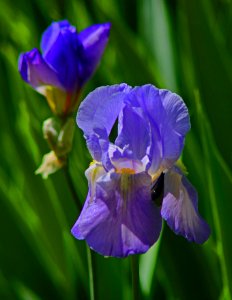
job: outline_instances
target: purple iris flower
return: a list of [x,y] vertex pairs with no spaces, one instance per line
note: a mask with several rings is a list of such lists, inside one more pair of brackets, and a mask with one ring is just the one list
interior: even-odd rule
[[[89,94],[80,106],[77,116],[77,124],[83,131],[93,160],[86,172],[89,186],[89,192],[81,214],[72,229],[72,234],[78,239],[85,239],[92,249],[105,256],[125,257],[132,254],[145,253],[157,240],[161,230],[163,217],[174,232],[183,236],[188,240],[201,244],[208,239],[210,232],[209,225],[199,216],[197,205],[197,192],[175,164],[183,149],[185,136],[191,127],[187,107],[179,96],[167,90],[159,89],[151,85],[132,88],[125,84],[101,87]],[[151,198],[151,189],[163,175],[163,195],[161,207]],[[115,121],[118,120],[118,135],[113,143],[108,139]]]
[[18,68],[21,75],[22,79],[28,83],[39,92],[45,95],[53,112],[58,115],[66,115],[72,112],[76,107],[79,94],[82,87],[91,76],[95,70],[101,58],[109,38],[110,27],[109,23],[94,25],[87,28],[79,33],[77,33],[76,28],[67,21],[53,22],[42,35],[41,45],[42,55],[38,49],[34,49],[20,55]]

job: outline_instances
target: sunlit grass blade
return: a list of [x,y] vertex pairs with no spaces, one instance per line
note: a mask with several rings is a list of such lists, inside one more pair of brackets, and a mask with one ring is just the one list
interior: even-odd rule
[[144,38],[154,57],[157,64],[157,72],[161,72],[163,80],[163,85],[167,88],[169,88],[174,91],[178,91],[177,83],[177,79],[175,73],[175,53],[173,29],[170,23],[170,18],[168,10],[165,1],[155,1],[150,0],[141,2],[140,5],[139,15],[142,20],[140,30],[141,34]]
[[[205,176],[211,207],[213,219],[213,230],[216,237],[215,243],[216,249],[220,263],[222,275],[223,285],[222,296],[223,294],[224,299],[231,299],[231,287],[230,283],[232,278],[231,270],[228,268],[232,262],[231,257],[227,250],[228,245],[232,244],[230,229],[228,232],[228,209],[231,210],[232,206],[228,201],[230,195],[232,190],[231,186],[231,182],[229,182],[230,186],[228,186],[226,179],[228,175],[228,169],[225,175],[225,164],[221,158],[220,161],[220,165],[218,160],[219,156],[218,151],[215,151],[216,147],[212,138],[212,135],[209,124],[205,115],[203,112],[200,100],[200,96],[198,90],[195,93],[197,113],[200,126],[199,126],[201,133],[201,140],[203,148],[203,154],[205,158],[204,171],[205,169]],[[220,200],[223,195],[225,200],[222,204]],[[226,190],[222,187],[226,185]],[[222,184],[223,179],[226,181]],[[217,153],[217,157],[215,156],[215,152]],[[228,197],[224,196],[228,195]]]
[[141,288],[144,294],[148,297],[152,290],[152,284],[153,286],[155,280],[158,280],[154,277],[156,277],[156,268],[159,251],[160,245],[162,238],[162,232],[160,237],[158,241],[151,247],[148,252],[141,256],[140,255],[139,268],[140,280]]
[[19,300],[43,300],[31,290],[27,287],[21,282],[15,282],[14,284],[14,288],[16,295]]

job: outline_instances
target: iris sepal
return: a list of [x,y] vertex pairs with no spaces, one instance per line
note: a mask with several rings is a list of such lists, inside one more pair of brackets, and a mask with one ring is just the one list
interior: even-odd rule
[[101,175],[96,181],[94,197],[89,193],[83,209],[79,218],[73,228],[72,233],[79,239],[85,239],[91,248],[105,256],[124,257],[133,254],[146,252],[157,239],[158,239],[162,225],[160,213],[160,209],[150,200],[150,194],[149,187],[151,183],[151,178],[147,173],[131,174],[119,174],[112,171]]
[[164,177],[164,193],[161,212],[162,217],[166,220],[170,228],[177,234],[184,236],[188,240],[200,244],[204,243],[209,237],[210,233],[210,229],[208,225],[202,218],[199,214],[198,209],[198,197],[197,192],[193,186],[183,174],[179,168],[174,167],[168,170]]

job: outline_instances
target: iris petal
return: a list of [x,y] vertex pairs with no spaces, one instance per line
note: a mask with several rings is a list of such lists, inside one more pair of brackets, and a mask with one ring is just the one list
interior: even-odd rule
[[44,32],[42,36],[41,43],[41,49],[45,56],[46,54],[46,53],[50,51],[59,34],[59,33],[62,28],[68,28],[72,31],[75,32],[76,30],[74,26],[70,25],[70,24],[67,20],[63,20],[63,21],[56,22],[52,22],[52,23]]
[[130,94],[130,105],[142,108],[144,117],[151,126],[152,140],[150,151],[150,157],[151,161],[150,174],[156,173],[162,165],[163,169],[170,168],[179,157],[183,148],[185,135],[190,128],[190,124],[187,107],[179,96],[166,90],[161,90],[152,85],[145,85],[143,86],[134,88]]
[[[127,92],[131,88],[124,84],[119,84],[121,85],[116,85],[97,88],[87,96],[80,106],[77,116],[77,123],[79,127],[83,130],[85,138],[86,138],[88,147],[94,159],[99,160],[101,159],[102,151],[102,147],[107,151],[108,147],[106,147],[105,141],[108,143],[108,137],[113,126],[113,125],[117,118],[119,113],[123,106],[124,98]],[[104,143],[105,148],[102,146]]]
[[105,48],[109,38],[110,28],[111,26],[109,22],[104,24],[97,24],[89,27],[79,33],[78,37],[82,45],[82,52],[81,56],[82,60],[82,71],[81,75],[82,79],[82,84],[87,80],[88,80],[95,70],[100,60]]
[[143,112],[143,116],[147,123],[150,124],[151,132],[151,146],[149,152],[151,162],[150,171],[149,169],[150,174],[156,173],[160,167],[162,160],[163,150],[163,146],[161,134],[160,129],[160,124],[162,124],[165,113],[164,108],[160,99],[159,94],[159,90],[151,85],[145,85],[143,86],[134,88],[130,94],[129,99],[130,100],[129,105],[137,108],[137,107],[141,108]]
[[80,72],[80,61],[79,52],[81,47],[81,43],[79,42],[78,35],[74,26],[72,26],[66,21],[59,22],[53,22],[49,28],[44,32],[41,43],[41,46],[43,53],[44,60],[51,66],[54,68],[59,76],[59,78],[65,89],[72,91],[79,84],[78,80],[79,78],[78,76]]
[[163,105],[165,110],[165,114],[161,130],[161,133],[163,141],[163,155],[164,165],[168,168],[172,166],[174,162],[178,159],[182,151],[184,144],[184,139],[186,134],[190,128],[190,123],[188,111],[187,107],[183,101],[180,96],[167,90],[160,90],[159,94],[160,94],[161,101]]
[[131,158],[141,161],[148,153],[148,149],[151,144],[151,134],[149,125],[143,117],[138,113],[141,112],[137,109],[126,105],[120,114],[119,121],[119,131],[117,139],[116,138],[115,144],[123,149],[123,148],[127,147],[126,151],[131,153]]
[[187,107],[180,96],[167,90],[160,90],[160,92],[161,100],[165,109],[169,122],[172,127],[174,131],[181,135],[186,135],[187,133],[190,129],[190,121]]
[[180,170],[176,168],[173,168],[165,174],[164,181],[164,195],[161,212],[162,217],[166,220],[170,228],[177,234],[184,236],[187,240],[201,244],[205,242],[208,238],[210,234],[210,229],[208,225],[201,217],[198,212],[198,199],[196,190],[194,188],[183,174],[181,174]]
[[90,201],[90,193],[88,196],[84,207],[79,218],[74,226],[72,230],[73,235],[79,239],[85,239],[92,249],[105,256],[125,257],[131,254],[142,253],[146,252],[157,239],[160,233],[162,223],[159,208],[151,201],[150,190],[151,179],[149,175],[142,173],[133,175],[125,174],[122,175],[108,172],[107,174],[100,177],[96,182],[96,191],[94,199]]
[[51,85],[55,86],[59,88],[63,88],[62,87],[58,79],[58,77],[56,73],[53,69],[49,67],[42,57],[38,49],[34,49],[26,53],[21,54],[19,58],[19,62],[18,65],[19,71],[23,79],[35,88],[46,85]]

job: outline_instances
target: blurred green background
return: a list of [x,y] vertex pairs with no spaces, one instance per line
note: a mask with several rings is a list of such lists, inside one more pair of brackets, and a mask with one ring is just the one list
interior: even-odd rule
[[[192,129],[187,137],[183,160],[188,170],[190,179],[199,192],[199,211],[210,225],[212,232],[210,239],[202,246],[192,244],[171,232],[165,224],[161,239],[147,254],[140,256],[140,283],[142,291],[142,299],[232,299],[232,95],[232,2],[228,0],[84,0],[30,0],[0,1],[0,120],[1,124],[0,139],[1,143],[0,158],[0,299],[38,300],[43,299],[89,299],[88,271],[85,242],[75,240],[69,232],[78,215],[64,172],[60,171],[45,181],[33,174],[48,149],[42,136],[41,123],[51,115],[45,99],[22,81],[17,70],[17,60],[20,53],[39,46],[41,34],[53,20],[67,19],[80,30],[94,23],[112,22],[110,41],[98,70],[83,92],[82,98],[97,86],[125,82],[131,85],[151,83],[163,88],[167,88],[180,94],[188,105],[191,117]],[[132,294],[131,287],[130,260],[124,259],[104,258],[94,253],[93,258],[94,274],[97,299],[130,299]],[[81,130],[76,129],[73,149],[70,158],[70,172],[79,198],[84,202],[88,184],[83,174],[90,161]]]

